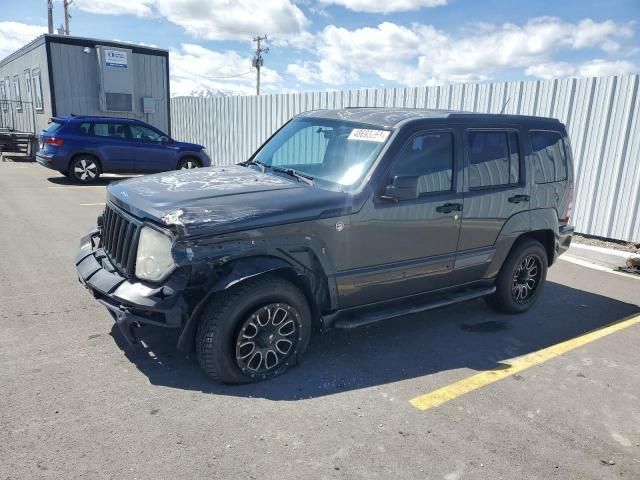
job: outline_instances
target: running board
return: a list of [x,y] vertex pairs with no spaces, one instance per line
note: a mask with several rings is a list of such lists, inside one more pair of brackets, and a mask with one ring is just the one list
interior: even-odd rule
[[393,318],[414,314],[481,297],[494,293],[496,289],[495,285],[490,287],[480,288],[439,296],[434,300],[417,305],[389,307],[379,310],[371,312],[363,312],[355,313],[349,318],[344,318],[336,320],[333,326],[339,329],[351,329],[369,325]]

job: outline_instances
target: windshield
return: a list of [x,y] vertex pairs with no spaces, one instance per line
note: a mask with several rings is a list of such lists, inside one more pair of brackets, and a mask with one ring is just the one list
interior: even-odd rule
[[344,186],[353,185],[365,174],[374,161],[389,137],[391,131],[367,125],[362,125],[344,121],[313,118],[306,118],[292,121],[280,130],[258,153],[253,160],[273,169],[292,169],[300,174]]

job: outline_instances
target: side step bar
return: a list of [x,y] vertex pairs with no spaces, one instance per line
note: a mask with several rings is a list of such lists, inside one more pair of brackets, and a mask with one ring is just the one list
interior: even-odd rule
[[336,320],[333,326],[339,329],[351,329],[369,325],[392,318],[418,313],[474,299],[494,293],[496,289],[495,285],[490,287],[480,288],[439,296],[433,300],[420,304],[414,304],[407,306],[386,307],[381,310],[354,313],[349,317]]

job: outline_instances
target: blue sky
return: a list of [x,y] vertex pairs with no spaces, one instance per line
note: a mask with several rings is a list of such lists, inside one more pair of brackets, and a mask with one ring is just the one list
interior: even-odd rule
[[[75,35],[118,40],[170,49],[172,93],[176,95],[202,94],[211,91],[232,94],[251,94],[254,88],[255,72],[251,72],[252,37],[257,34],[269,34],[270,52],[266,55],[263,82],[264,92],[280,92],[386,86],[411,86],[480,81],[511,80],[638,73],[640,69],[640,2],[636,0],[578,1],[428,0],[75,0],[72,10],[71,32]],[[46,25],[46,0],[22,0],[0,10],[0,58],[45,30]],[[54,0],[55,26],[62,22],[62,0]],[[6,6],[10,0],[0,0]]]

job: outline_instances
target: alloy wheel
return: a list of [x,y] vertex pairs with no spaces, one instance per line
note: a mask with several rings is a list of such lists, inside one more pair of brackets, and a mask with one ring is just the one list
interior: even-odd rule
[[533,296],[540,282],[541,268],[541,260],[535,255],[527,255],[522,260],[516,269],[513,277],[512,286],[512,295],[514,300],[518,303],[527,303]]
[[93,180],[97,177],[98,173],[98,169],[97,165],[93,160],[89,159],[82,159],[74,164],[74,173],[77,178],[83,181],[89,181]]
[[191,169],[198,168],[198,164],[195,161],[191,160],[187,160],[182,164],[181,169]]
[[294,307],[284,303],[274,303],[262,307],[252,313],[241,326],[237,336],[235,354],[237,364],[243,373],[252,376],[267,376],[275,373],[283,366],[287,364],[291,356],[295,353],[301,337],[300,328],[300,315]]

